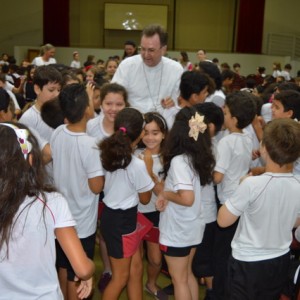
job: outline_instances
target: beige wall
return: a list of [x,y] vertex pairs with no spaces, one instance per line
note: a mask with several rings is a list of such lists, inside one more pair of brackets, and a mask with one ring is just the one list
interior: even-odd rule
[[[206,48],[212,57],[218,57],[221,63],[225,61],[231,64],[237,61],[241,62],[245,73],[250,73],[258,65],[264,65],[267,69],[271,67],[269,61],[262,61],[257,57],[267,57],[254,55],[251,61],[253,65],[248,67],[248,63],[235,54],[229,54],[228,58],[225,54],[230,52],[233,38],[234,0],[176,0],[177,6],[174,14],[173,0],[70,0],[70,36],[71,46],[69,51],[57,51],[57,56],[61,62],[68,62],[72,48],[82,48],[82,60],[86,59],[86,53],[95,51],[100,54],[95,56],[107,58],[107,53],[122,53],[123,42],[127,39],[134,39],[138,44],[140,33],[131,31],[115,31],[103,32],[104,1],[109,1],[121,3],[159,4],[169,6],[168,15],[168,24],[170,37],[169,50],[174,45],[176,51],[171,55],[176,57],[179,50],[189,50],[191,61],[195,62],[194,52],[199,48]],[[43,0],[33,0],[27,1],[15,0],[6,2],[5,9],[1,16],[0,37],[0,52],[14,53],[14,46],[25,46],[25,51],[16,50],[16,57],[21,60],[27,56],[27,48],[38,47],[43,43],[42,22]],[[300,0],[294,0],[285,1],[280,0],[266,0],[263,39],[264,50],[268,33],[275,32],[300,34],[299,20]],[[173,14],[175,18],[175,35],[173,31]],[[106,45],[109,49],[103,51],[104,39]],[[286,58],[280,57],[280,62],[285,63]]]
[[[176,8],[173,0],[161,0],[157,1],[137,0],[114,0],[113,3],[151,4],[168,5],[168,18],[169,48],[173,48],[177,50],[195,50],[199,48],[204,48],[213,51],[231,51],[233,37],[234,19],[235,13],[234,8],[235,4],[235,0],[216,0],[212,1],[202,0],[180,0],[176,1]],[[104,23],[104,2],[107,0],[70,0],[70,42],[71,46],[95,47],[116,48],[121,48],[125,40],[131,39],[138,42],[140,37],[140,32],[136,31],[114,30],[105,30],[103,25]],[[174,35],[174,26],[176,32]]]
[[264,23],[263,38],[263,52],[266,52],[267,47],[268,33],[278,33],[295,34],[300,37],[300,23],[299,18],[300,4],[300,0],[290,0],[286,1],[280,0],[266,0],[265,9]]

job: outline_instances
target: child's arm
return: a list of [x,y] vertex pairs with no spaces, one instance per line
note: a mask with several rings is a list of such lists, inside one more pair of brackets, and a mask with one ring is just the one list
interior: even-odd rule
[[104,182],[104,176],[96,176],[98,177],[90,178],[88,180],[88,184],[90,189],[94,194],[98,194],[103,190]]
[[173,202],[179,205],[186,206],[192,206],[194,202],[194,191],[192,190],[179,190],[176,192],[168,191],[164,191],[163,193],[163,197],[169,201]]
[[91,293],[92,289],[92,277],[95,271],[95,266],[92,260],[87,257],[86,254],[78,237],[74,227],[65,227],[61,228],[56,228],[55,233],[56,237],[73,268],[76,275],[79,279],[83,280],[80,285],[77,291],[80,298],[86,298]]
[[149,203],[151,198],[152,192],[153,191],[146,191],[148,192],[138,193],[139,199],[140,202],[145,205]]
[[42,160],[44,165],[48,164],[51,160],[52,162],[52,157],[51,148],[49,143],[48,142],[42,150]]
[[93,100],[94,86],[91,82],[87,83],[86,87],[86,91],[88,95],[89,101],[89,117],[88,115],[89,119],[95,118],[94,117],[94,104]]
[[214,171],[213,174],[213,180],[215,184],[220,184],[218,183],[222,182],[223,178],[224,178],[224,174],[216,171]]
[[235,222],[238,218],[238,216],[236,216],[229,211],[226,206],[227,205],[222,205],[220,209],[219,210],[217,220],[219,226],[222,227],[227,227],[235,223]]

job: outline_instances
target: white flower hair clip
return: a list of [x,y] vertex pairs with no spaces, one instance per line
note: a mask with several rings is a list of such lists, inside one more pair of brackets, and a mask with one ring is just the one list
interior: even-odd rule
[[196,112],[194,117],[193,115],[189,121],[189,125],[190,129],[189,133],[189,137],[192,137],[196,142],[198,139],[199,132],[203,134],[207,128],[207,125],[204,121],[204,116],[202,116],[197,112]]
[[5,123],[1,123],[0,125],[6,126],[11,128],[14,130],[17,137],[17,140],[20,146],[20,147],[26,161],[28,155],[31,151],[32,149],[32,145],[28,140],[29,133],[27,129],[21,129],[16,126],[12,124]]

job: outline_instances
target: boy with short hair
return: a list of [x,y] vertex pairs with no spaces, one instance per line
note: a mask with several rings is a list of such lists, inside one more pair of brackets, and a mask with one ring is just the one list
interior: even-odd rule
[[54,130],[50,127],[42,120],[40,111],[44,103],[58,96],[61,88],[62,77],[60,72],[54,67],[49,65],[50,66],[42,66],[37,68],[34,75],[33,82],[34,86],[34,90],[37,96],[35,104],[31,107],[24,113],[20,119],[20,123],[24,124],[31,128],[35,129],[40,135],[44,139],[49,142],[53,131]]
[[288,276],[289,258],[289,249],[292,239],[292,227],[299,225],[300,203],[299,197],[300,191],[300,178],[292,174],[293,164],[300,155],[300,124],[290,119],[280,119],[271,121],[265,128],[260,151],[266,163],[266,173],[259,176],[248,177],[241,184],[233,195],[227,199],[224,205],[219,209],[218,222],[221,227],[226,227],[231,225],[240,217],[239,223],[231,245],[232,249],[232,256],[229,262],[229,283],[230,299],[279,299],[282,288]]
[[[256,106],[252,93],[237,91],[227,96],[225,101],[224,114],[224,124],[230,134],[225,136],[218,142],[217,149],[216,164],[214,174],[214,181],[217,185],[217,193],[220,203],[223,204],[232,195],[239,185],[240,179],[248,173],[252,158],[252,141],[251,136],[242,130],[253,121],[256,113]],[[230,244],[234,234],[237,224],[237,222],[230,227],[225,229],[216,228],[216,234],[214,251],[215,261],[215,266],[213,284],[213,291],[215,299],[226,299],[227,262],[230,255],[231,249]]]
[[[50,142],[53,160],[54,180],[57,189],[64,195],[68,202],[72,214],[77,224],[76,229],[83,246],[89,258],[93,259],[95,242],[95,237],[97,221],[98,203],[99,194],[102,190],[104,181],[103,178],[103,171],[100,159],[100,154],[94,138],[87,135],[86,130],[87,121],[93,113],[93,109],[89,104],[89,98],[84,86],[80,84],[72,84],[64,87],[59,96],[59,102],[64,116],[67,121],[67,125],[61,125],[54,131]],[[59,277],[62,291],[66,299],[77,299],[76,289],[75,274],[70,264],[59,245],[57,245],[57,266],[59,269]]]

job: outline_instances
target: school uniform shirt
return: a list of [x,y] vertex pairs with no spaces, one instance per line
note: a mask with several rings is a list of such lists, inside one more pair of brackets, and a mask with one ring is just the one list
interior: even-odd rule
[[87,133],[88,135],[96,138],[96,142],[97,144],[99,143],[105,138],[109,137],[112,134],[107,133],[104,128],[103,126],[103,122],[104,116],[103,112],[100,112],[99,116],[96,117],[88,121],[87,126]]
[[239,184],[240,179],[249,172],[250,166],[252,159],[252,141],[250,136],[246,133],[231,133],[220,140],[217,146],[217,150],[216,165],[214,170],[223,174],[224,176],[222,182],[217,185],[218,197],[222,205],[230,197],[237,188]]
[[132,159],[129,165],[124,169],[118,169],[112,172],[105,171],[105,176],[104,197],[103,201],[105,205],[112,209],[120,209],[125,210],[133,207],[138,205],[139,201],[138,193],[141,193],[149,191],[155,186],[152,180],[147,171],[144,161],[132,155]]
[[[149,203],[145,205],[141,203],[138,204],[138,211],[142,213],[156,212],[156,208],[155,205],[157,197],[153,192]],[[156,155],[152,155],[153,163],[153,172],[158,178],[160,181],[162,178],[162,176],[158,174],[161,172],[163,168],[161,160],[161,155],[159,154],[154,154]],[[143,149],[137,149],[134,154],[139,158],[142,160],[143,160],[144,156],[143,151],[145,150]]]
[[[35,130],[34,131],[33,133],[39,133],[35,135],[37,138],[39,142],[40,149],[44,149],[40,147],[50,142],[50,139],[54,129],[49,126],[42,120],[40,111],[38,110],[37,109],[35,105],[31,107],[21,116],[19,122],[24,124],[24,125],[28,126],[31,131]],[[48,177],[47,176],[47,181],[51,184],[53,184],[53,167],[52,162],[49,162],[45,167]]]
[[300,175],[300,158],[299,158],[294,162],[293,173],[295,175]]
[[222,108],[224,108],[223,107],[225,103],[225,99],[226,97],[223,91],[221,90],[216,90],[212,95],[208,96],[205,100],[205,102],[212,102],[218,106]]
[[[260,142],[252,125],[253,124],[249,124],[248,126],[243,129],[244,132],[249,134],[252,140],[252,150],[259,150],[260,146]],[[251,168],[252,168],[256,167],[261,166],[265,163],[263,161],[260,157],[253,160],[251,162]]]
[[190,167],[190,163],[186,155],[178,155],[172,159],[169,171],[165,181],[165,191],[169,191],[176,192],[180,190],[190,190],[194,192],[194,203],[190,206],[179,205],[169,201],[165,211],[161,212],[159,225],[160,235],[159,241],[162,245],[174,247],[186,247],[200,244],[201,243],[205,226],[205,222],[201,213],[201,208],[202,190],[199,177]]
[[235,234],[231,244],[233,257],[238,260],[245,261],[257,261],[275,258],[286,254],[289,250],[290,245],[292,241],[292,230],[296,220],[300,215],[300,177],[295,176],[291,173],[274,173],[268,172],[259,176],[247,177],[241,184],[236,191],[225,203],[228,210],[233,214],[240,217],[239,223]]
[[14,85],[7,81],[6,80],[4,88],[9,95],[13,102],[15,106],[16,111],[17,110],[21,110],[21,109],[18,102],[16,97],[15,95],[12,91],[14,87]]
[[103,171],[100,159],[100,153],[96,145],[94,138],[89,136],[84,132],[79,133],[68,130],[67,125],[60,125],[54,132],[51,139],[50,144],[52,152],[53,161],[54,179],[55,185],[60,192],[66,197],[71,211],[77,224],[76,229],[79,237],[84,238],[88,237],[95,233],[96,229],[99,195],[93,193],[90,189],[88,183],[88,179],[103,176]]
[[62,300],[63,296],[60,288],[55,265],[56,261],[55,238],[55,229],[66,227],[75,226],[75,222],[71,214],[65,198],[60,193],[46,193],[47,200],[46,205],[41,195],[39,199],[34,200],[34,197],[26,197],[24,201],[21,205],[16,215],[18,218],[13,229],[13,234],[9,244],[9,257],[5,259],[6,247],[2,247],[0,251],[0,299],[18,299],[31,300],[35,299],[46,300]]
[[36,107],[35,105],[31,107],[21,116],[19,122],[22,123],[30,128],[32,128],[36,130],[42,138],[48,142],[49,142],[54,129],[49,126],[42,120],[41,113]]

